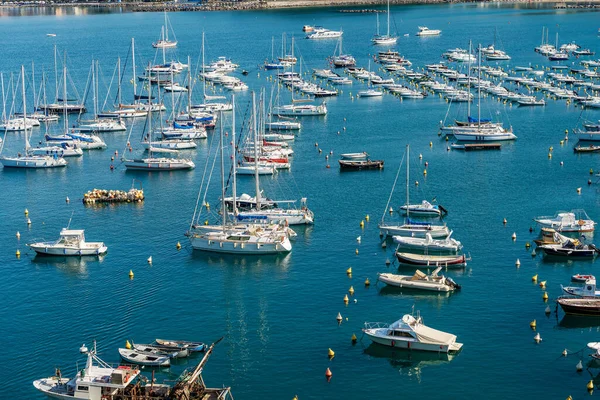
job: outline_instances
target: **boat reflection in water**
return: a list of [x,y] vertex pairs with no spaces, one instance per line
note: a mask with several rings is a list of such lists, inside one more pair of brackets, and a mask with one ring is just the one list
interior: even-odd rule
[[80,256],[76,257],[58,256],[51,256],[37,255],[30,260],[35,264],[41,267],[42,266],[53,267],[63,271],[71,275],[88,275],[88,266],[95,264],[102,263],[104,259],[105,255],[93,256]]
[[575,329],[596,327],[600,327],[600,319],[596,316],[567,315],[564,315],[558,324],[559,329]]
[[279,271],[283,271],[288,269],[291,261],[291,253],[271,255],[233,255],[221,253],[192,252],[191,256],[193,260],[201,260],[211,266],[218,266],[223,268],[246,267],[252,267],[253,271],[259,271],[265,268],[271,269],[275,267]]
[[403,349],[392,348],[375,343],[371,343],[368,347],[364,349],[364,353],[371,357],[376,358],[388,359],[393,368],[397,368],[400,373],[415,379],[419,382],[421,381],[422,370],[426,367],[434,367],[449,363],[457,354],[440,353],[419,351],[414,351]]
[[419,299],[425,301],[429,300],[435,302],[439,299],[439,300],[451,297],[455,292],[452,291],[448,292],[424,291],[419,289],[407,288],[403,287],[403,288],[388,285],[379,289],[379,294],[390,297],[409,298],[414,300]]

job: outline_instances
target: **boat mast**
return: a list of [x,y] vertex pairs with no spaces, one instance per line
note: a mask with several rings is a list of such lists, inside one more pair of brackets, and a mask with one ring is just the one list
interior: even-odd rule
[[206,101],[206,88],[205,67],[205,43],[204,45],[205,35],[203,30],[202,35],[202,68],[203,88],[203,103],[207,102]]
[[[481,124],[481,86],[480,82],[481,76],[481,44],[479,44],[478,49],[478,125],[480,128]],[[469,60],[471,56],[471,54],[470,53],[469,56]]]
[[187,109],[188,114],[188,118],[191,117],[192,103],[192,89],[191,68],[191,64],[190,57],[188,54],[188,78],[187,76],[188,84],[188,92],[187,90],[188,98],[188,111]]
[[232,94],[232,155],[233,153],[232,160],[232,186],[233,206],[232,210],[234,218],[234,220],[237,216],[237,201],[236,172],[237,162],[236,139],[235,111],[235,96],[236,95]]
[[[148,128],[147,133],[149,141],[149,148],[148,146],[149,157],[152,157],[152,102],[152,86],[153,85],[149,84],[148,95],[148,103],[147,122],[147,126]],[[152,63],[148,63],[148,67],[150,67]],[[160,89],[156,90],[160,93]],[[159,101],[160,103],[160,98]]]
[[27,128],[26,107],[26,102],[25,81],[25,72],[23,64],[21,68],[22,82],[22,88],[23,110],[23,120],[25,135],[25,154],[27,157],[29,150],[29,141],[27,135]]
[[6,121],[6,103],[5,94],[4,81],[3,74],[4,73],[0,72],[0,78],[2,93],[3,110],[2,117],[2,121]]
[[[220,123],[220,137],[219,144],[220,148],[221,176],[221,181],[222,191],[221,195],[222,201],[222,223],[223,231],[225,231],[226,222],[227,218],[225,198],[225,189],[224,166],[224,159],[223,136],[223,121],[222,117],[224,112],[220,111],[219,119]],[[234,204],[236,200],[234,197]]]
[[[118,102],[119,106],[122,102],[121,87],[121,78],[122,80],[121,71],[121,61],[119,56],[118,58]],[[135,83],[135,81],[136,77],[134,75],[133,79]]]
[[[164,13],[165,21],[164,29],[165,31],[165,43],[168,42],[168,29],[167,20],[167,16],[166,9]],[[163,47],[164,49],[164,46]]]
[[93,94],[94,116],[95,121],[97,119],[98,111],[98,81],[97,76],[98,62],[94,60],[92,60],[92,76]]
[[260,210],[261,205],[260,204],[260,190],[259,181],[258,164],[259,166],[258,159],[258,143],[257,126],[258,128],[257,119],[257,113],[255,93],[253,91],[252,98],[253,121],[254,145],[254,151],[255,179],[256,201],[256,211]]
[[410,159],[409,155],[410,151],[410,146],[408,143],[406,146],[406,166],[407,164],[406,173],[406,206],[407,222],[409,219],[409,189],[409,173]]
[[470,98],[471,94],[470,89],[471,66],[472,43],[472,41],[471,40],[469,43],[468,69],[468,86],[467,94],[468,96],[467,103],[468,119],[471,115],[471,103]]
[[[164,43],[165,41],[165,27],[163,26],[162,30],[161,28],[161,33],[163,44],[162,48],[163,64],[164,66],[166,63],[166,56]],[[159,75],[158,73],[157,76]]]
[[389,39],[390,35],[390,1],[388,0],[387,5],[387,36]]
[[35,75],[35,70],[34,63],[32,60],[32,79],[33,97],[33,109],[34,113],[36,109],[36,94]]
[[[47,104],[46,85],[46,78],[45,71],[43,68],[42,75],[42,82],[43,96],[43,100],[45,106]],[[47,116],[48,116],[48,111],[47,107],[45,108],[44,109],[44,115]]]
[[54,59],[55,79],[55,85],[56,101],[58,102],[59,91],[58,87],[59,87],[58,75],[57,62],[57,48],[55,44],[54,47]]
[[376,22],[377,20],[376,27],[376,37],[377,37],[381,36],[379,34],[379,13],[376,13]]
[[63,103],[64,110],[63,111],[64,125],[65,133],[68,132],[68,126],[67,105],[67,80],[66,82],[67,76],[66,61],[65,59],[65,64],[63,67]]
[[134,39],[132,36],[132,42],[131,46],[132,52],[132,60],[133,80],[133,84],[134,104],[137,99],[136,88],[136,82],[137,76],[136,78],[135,53],[135,46]]

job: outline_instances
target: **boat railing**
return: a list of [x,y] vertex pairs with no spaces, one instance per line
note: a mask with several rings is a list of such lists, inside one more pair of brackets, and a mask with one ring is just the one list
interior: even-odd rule
[[364,325],[364,329],[374,329],[385,328],[389,328],[389,323],[379,322],[365,322]]

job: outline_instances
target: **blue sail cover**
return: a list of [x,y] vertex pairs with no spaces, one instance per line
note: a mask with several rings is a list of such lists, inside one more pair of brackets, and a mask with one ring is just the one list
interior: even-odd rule
[[415,221],[410,219],[411,218],[407,218],[406,221],[407,224],[414,225],[421,225],[426,226],[431,224],[428,222]]
[[237,215],[237,219],[241,221],[242,220],[267,220],[268,218],[267,216],[255,215],[250,215],[246,216],[242,215]]
[[491,122],[491,119],[479,119],[469,116],[468,115],[468,119],[469,123],[484,123]]
[[182,125],[176,122],[173,123],[174,128],[179,129],[191,129],[195,127],[192,125]]

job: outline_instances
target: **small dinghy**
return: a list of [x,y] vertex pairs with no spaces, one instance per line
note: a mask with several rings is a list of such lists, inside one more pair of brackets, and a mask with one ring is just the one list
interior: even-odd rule
[[129,363],[146,366],[165,367],[170,365],[170,357],[166,355],[161,355],[156,353],[140,351],[133,349],[119,348],[118,350],[121,358]]
[[388,285],[404,288],[443,292],[448,292],[461,289],[461,287],[450,278],[436,275],[441,271],[442,267],[437,267],[429,276],[418,269],[414,275],[400,275],[388,273],[382,273],[378,275],[378,280]]
[[186,348],[191,352],[202,352],[206,350],[206,345],[201,342],[188,341],[182,340],[172,340],[156,339],[155,341],[157,344],[174,347],[176,346]]

